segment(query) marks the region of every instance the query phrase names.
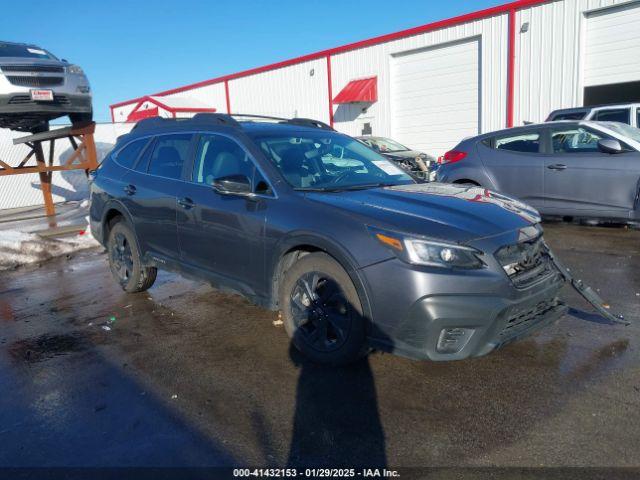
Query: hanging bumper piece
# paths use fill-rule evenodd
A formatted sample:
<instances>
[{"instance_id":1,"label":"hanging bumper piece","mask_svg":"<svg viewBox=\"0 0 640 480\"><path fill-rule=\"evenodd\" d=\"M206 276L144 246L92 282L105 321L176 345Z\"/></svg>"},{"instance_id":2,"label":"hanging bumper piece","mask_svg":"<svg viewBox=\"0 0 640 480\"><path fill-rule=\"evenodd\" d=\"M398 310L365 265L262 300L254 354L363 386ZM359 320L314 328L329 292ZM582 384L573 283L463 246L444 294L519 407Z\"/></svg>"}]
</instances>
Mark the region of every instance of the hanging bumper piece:
<instances>
[{"instance_id":1,"label":"hanging bumper piece","mask_svg":"<svg viewBox=\"0 0 640 480\"><path fill-rule=\"evenodd\" d=\"M549 248L548 253L553 262L567 282L589 303L606 319L612 322L622 324L627 326L632 323L626 320L622 315L615 315L609 311L608 306L598 294L590 287L586 285L580 279L575 279L568 269L560 262Z\"/></svg>"}]
</instances>

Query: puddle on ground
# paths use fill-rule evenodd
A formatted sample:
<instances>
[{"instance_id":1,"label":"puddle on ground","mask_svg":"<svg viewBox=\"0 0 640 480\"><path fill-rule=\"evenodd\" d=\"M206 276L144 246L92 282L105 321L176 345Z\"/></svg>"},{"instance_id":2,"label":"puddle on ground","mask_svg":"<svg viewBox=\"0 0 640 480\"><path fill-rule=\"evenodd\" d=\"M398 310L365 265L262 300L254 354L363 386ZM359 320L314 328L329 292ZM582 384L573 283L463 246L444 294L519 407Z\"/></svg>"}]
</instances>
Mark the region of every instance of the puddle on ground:
<instances>
[{"instance_id":1,"label":"puddle on ground","mask_svg":"<svg viewBox=\"0 0 640 480\"><path fill-rule=\"evenodd\" d=\"M8 351L12 358L17 361L23 361L31 363L40 362L52 358L83 350L85 347L85 340L78 334L68 334L66 335L43 335L39 337L21 340L14 342L8 347Z\"/></svg>"}]
</instances>

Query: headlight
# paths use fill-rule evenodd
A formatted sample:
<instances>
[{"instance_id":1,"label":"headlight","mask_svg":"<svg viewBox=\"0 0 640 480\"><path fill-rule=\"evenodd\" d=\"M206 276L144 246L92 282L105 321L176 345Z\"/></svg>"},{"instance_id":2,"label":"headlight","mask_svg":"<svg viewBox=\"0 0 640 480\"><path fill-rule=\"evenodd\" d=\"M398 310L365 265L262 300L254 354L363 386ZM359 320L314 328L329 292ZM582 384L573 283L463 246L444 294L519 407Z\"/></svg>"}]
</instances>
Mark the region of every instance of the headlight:
<instances>
[{"instance_id":1,"label":"headlight","mask_svg":"<svg viewBox=\"0 0 640 480\"><path fill-rule=\"evenodd\" d=\"M388 232L377 229L369 228L378 241L390 249L402 260L411 264L450 268L475 269L481 268L485 265L479 257L482 253L474 248L402 235L395 232Z\"/></svg>"},{"instance_id":2,"label":"headlight","mask_svg":"<svg viewBox=\"0 0 640 480\"><path fill-rule=\"evenodd\" d=\"M70 65L68 66L67 67L67 71L72 74L83 75L84 75L84 73L81 67L77 65Z\"/></svg>"}]
</instances>

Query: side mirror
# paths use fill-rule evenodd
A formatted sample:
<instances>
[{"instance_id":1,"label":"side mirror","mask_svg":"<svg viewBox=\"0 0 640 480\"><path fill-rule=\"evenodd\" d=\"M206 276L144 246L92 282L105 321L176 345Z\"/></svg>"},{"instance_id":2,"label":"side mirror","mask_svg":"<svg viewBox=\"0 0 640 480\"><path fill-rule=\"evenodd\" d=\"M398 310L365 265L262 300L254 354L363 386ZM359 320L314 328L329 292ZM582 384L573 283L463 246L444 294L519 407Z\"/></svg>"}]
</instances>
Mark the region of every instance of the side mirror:
<instances>
[{"instance_id":1,"label":"side mirror","mask_svg":"<svg viewBox=\"0 0 640 480\"><path fill-rule=\"evenodd\" d=\"M231 175L218 178L214 180L212 186L220 194L248 196L252 194L251 183L248 177L244 175L238 174L236 175Z\"/></svg>"},{"instance_id":2,"label":"side mirror","mask_svg":"<svg viewBox=\"0 0 640 480\"><path fill-rule=\"evenodd\" d=\"M602 139L598 141L598 146L599 150L603 153L612 154L616 154L621 153L624 151L622 146L618 140L612 139Z\"/></svg>"}]
</instances>

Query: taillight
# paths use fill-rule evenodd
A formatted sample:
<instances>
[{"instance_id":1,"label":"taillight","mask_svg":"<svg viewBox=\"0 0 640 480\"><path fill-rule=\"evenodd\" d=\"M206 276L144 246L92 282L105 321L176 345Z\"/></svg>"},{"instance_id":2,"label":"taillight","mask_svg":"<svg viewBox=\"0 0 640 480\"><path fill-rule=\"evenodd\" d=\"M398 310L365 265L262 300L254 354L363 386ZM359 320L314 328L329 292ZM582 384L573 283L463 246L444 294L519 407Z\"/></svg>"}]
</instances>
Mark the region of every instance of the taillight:
<instances>
[{"instance_id":1,"label":"taillight","mask_svg":"<svg viewBox=\"0 0 640 480\"><path fill-rule=\"evenodd\" d=\"M454 163L463 160L467 155L467 153L462 151L452 150L447 152L446 152L442 158L441 164L451 163Z\"/></svg>"}]
</instances>

